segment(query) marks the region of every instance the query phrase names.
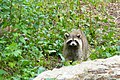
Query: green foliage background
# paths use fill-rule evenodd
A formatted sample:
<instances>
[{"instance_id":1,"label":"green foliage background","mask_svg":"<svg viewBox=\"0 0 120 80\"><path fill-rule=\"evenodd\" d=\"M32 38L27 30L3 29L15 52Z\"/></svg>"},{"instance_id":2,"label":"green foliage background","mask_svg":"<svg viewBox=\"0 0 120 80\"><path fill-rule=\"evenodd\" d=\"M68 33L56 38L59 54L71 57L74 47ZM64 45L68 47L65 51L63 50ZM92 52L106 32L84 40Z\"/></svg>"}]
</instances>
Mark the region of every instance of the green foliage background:
<instances>
[{"instance_id":1,"label":"green foliage background","mask_svg":"<svg viewBox=\"0 0 120 80\"><path fill-rule=\"evenodd\" d=\"M117 36L119 31L114 22L113 23L114 18L112 16L108 15L106 11L106 7L110 0L106 0L106 2L102 0L69 0L0 0L0 28L4 28L8 26L12 26L12 28L18 28L17 32L8 32L3 35L5 36L0 37L0 80L6 80L4 79L11 80L26 80L34 78L37 74L39 74L45 70L46 69L51 69L57 67L61 67L63 64L64 59L62 55L63 39L64 32L71 31L72 28L77 29L79 28L84 31L87 37L88 41L90 45L90 49L91 53L90 57L91 59L104 58L110 57L114 55L119 55L120 53L120 37L118 36Z\"/></svg>"}]
</instances>

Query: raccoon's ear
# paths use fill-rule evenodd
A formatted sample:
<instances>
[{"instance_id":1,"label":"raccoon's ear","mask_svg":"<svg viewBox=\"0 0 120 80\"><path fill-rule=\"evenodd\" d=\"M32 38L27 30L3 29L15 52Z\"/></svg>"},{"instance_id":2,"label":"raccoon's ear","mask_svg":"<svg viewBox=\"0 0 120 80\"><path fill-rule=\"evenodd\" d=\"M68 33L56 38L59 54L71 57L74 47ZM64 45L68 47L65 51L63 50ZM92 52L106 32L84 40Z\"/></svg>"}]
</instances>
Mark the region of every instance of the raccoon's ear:
<instances>
[{"instance_id":1,"label":"raccoon's ear","mask_svg":"<svg viewBox=\"0 0 120 80\"><path fill-rule=\"evenodd\" d=\"M71 35L69 33L65 33L64 36L65 40L66 39Z\"/></svg>"},{"instance_id":2,"label":"raccoon's ear","mask_svg":"<svg viewBox=\"0 0 120 80\"><path fill-rule=\"evenodd\" d=\"M76 35L78 36L76 37L81 38L81 35L79 34Z\"/></svg>"}]
</instances>

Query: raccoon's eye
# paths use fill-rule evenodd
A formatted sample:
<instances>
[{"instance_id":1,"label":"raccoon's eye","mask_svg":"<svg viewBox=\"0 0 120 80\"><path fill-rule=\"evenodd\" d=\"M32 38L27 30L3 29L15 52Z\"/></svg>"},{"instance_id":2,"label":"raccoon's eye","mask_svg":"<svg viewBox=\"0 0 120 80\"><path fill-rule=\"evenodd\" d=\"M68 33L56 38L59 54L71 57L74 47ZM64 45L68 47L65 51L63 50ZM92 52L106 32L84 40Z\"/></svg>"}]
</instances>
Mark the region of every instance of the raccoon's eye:
<instances>
[{"instance_id":1,"label":"raccoon's eye","mask_svg":"<svg viewBox=\"0 0 120 80\"><path fill-rule=\"evenodd\" d=\"M64 36L66 38L67 38L71 35L69 33L65 33Z\"/></svg>"},{"instance_id":2,"label":"raccoon's eye","mask_svg":"<svg viewBox=\"0 0 120 80\"><path fill-rule=\"evenodd\" d=\"M76 37L81 38L81 35L79 34L76 35L78 36Z\"/></svg>"}]
</instances>

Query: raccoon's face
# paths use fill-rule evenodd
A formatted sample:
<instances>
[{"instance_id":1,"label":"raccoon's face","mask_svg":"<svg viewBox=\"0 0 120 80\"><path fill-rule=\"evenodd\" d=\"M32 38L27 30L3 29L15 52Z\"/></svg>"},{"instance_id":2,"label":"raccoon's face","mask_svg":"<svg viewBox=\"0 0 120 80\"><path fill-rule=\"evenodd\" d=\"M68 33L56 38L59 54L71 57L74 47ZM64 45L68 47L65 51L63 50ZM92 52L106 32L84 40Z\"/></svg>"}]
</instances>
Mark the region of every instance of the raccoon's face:
<instances>
[{"instance_id":1,"label":"raccoon's face","mask_svg":"<svg viewBox=\"0 0 120 80\"><path fill-rule=\"evenodd\" d=\"M71 48L76 47L81 47L82 49L82 45L81 34L79 33L66 33L64 34L65 40L65 44L69 47L73 47Z\"/></svg>"}]
</instances>

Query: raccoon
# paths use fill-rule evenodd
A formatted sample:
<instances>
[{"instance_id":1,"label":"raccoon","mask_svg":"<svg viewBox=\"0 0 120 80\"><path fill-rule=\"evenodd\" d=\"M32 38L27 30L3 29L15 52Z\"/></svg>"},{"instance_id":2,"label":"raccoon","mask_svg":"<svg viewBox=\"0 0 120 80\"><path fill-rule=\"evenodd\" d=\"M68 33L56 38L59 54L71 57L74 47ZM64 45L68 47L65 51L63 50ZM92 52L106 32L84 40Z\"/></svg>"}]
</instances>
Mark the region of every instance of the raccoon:
<instances>
[{"instance_id":1,"label":"raccoon","mask_svg":"<svg viewBox=\"0 0 120 80\"><path fill-rule=\"evenodd\" d=\"M82 61L87 59L88 57L88 42L86 37L84 33L79 29L78 30L74 29L75 30L71 30L73 31L69 33L65 33L64 36L64 43L63 50L63 54L66 60L74 61L78 60Z\"/></svg>"}]
</instances>

